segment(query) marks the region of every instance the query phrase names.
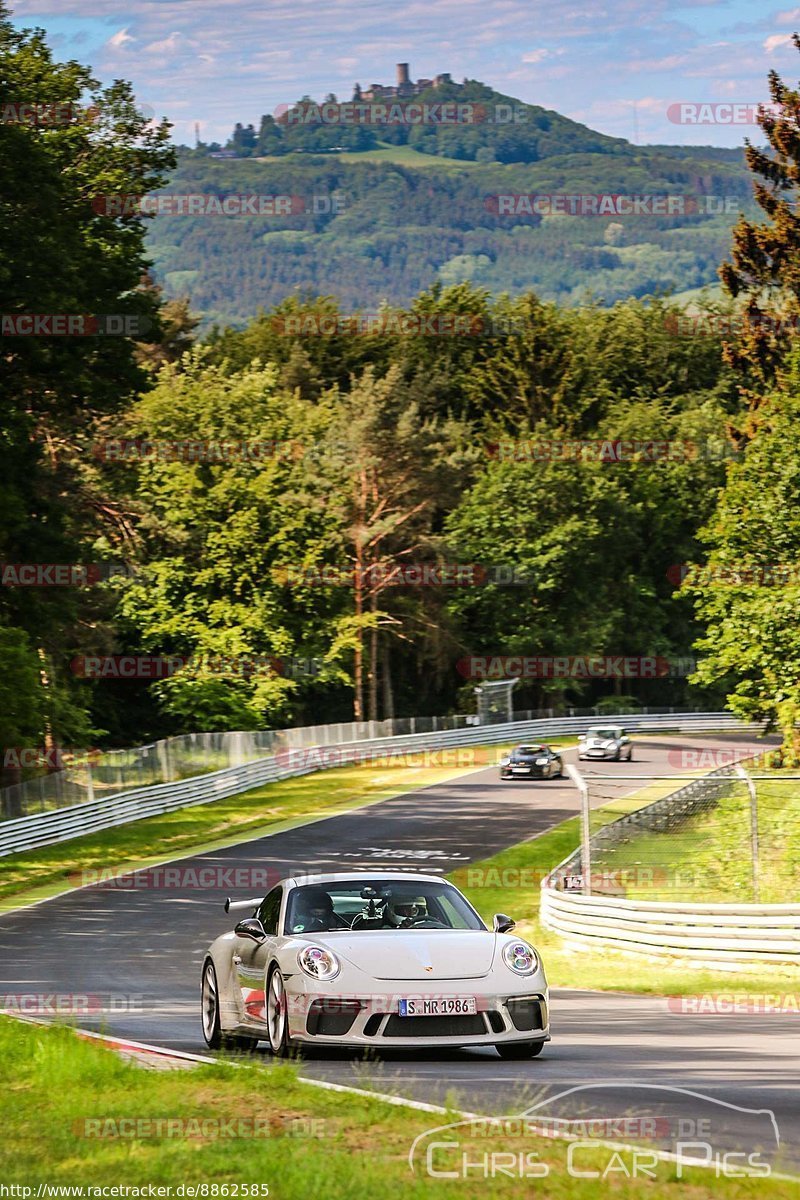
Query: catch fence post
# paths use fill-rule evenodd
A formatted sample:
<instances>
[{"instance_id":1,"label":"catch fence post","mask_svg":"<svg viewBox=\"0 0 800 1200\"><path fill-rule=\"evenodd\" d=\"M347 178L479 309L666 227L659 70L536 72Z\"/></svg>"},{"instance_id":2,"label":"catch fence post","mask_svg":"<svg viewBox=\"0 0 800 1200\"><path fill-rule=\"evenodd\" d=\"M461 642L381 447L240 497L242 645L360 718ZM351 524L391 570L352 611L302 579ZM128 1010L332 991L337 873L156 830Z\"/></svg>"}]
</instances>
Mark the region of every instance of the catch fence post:
<instances>
[{"instance_id":1,"label":"catch fence post","mask_svg":"<svg viewBox=\"0 0 800 1200\"><path fill-rule=\"evenodd\" d=\"M750 823L751 865L753 902L759 903L759 830L757 793L755 783L748 773L740 764L736 764L735 771L745 782L750 796Z\"/></svg>"},{"instance_id":2,"label":"catch fence post","mask_svg":"<svg viewBox=\"0 0 800 1200\"><path fill-rule=\"evenodd\" d=\"M579 792L581 804L581 860L582 894L591 895L591 863L589 791L587 781L578 769L570 764L565 764L565 771L572 780Z\"/></svg>"}]
</instances>

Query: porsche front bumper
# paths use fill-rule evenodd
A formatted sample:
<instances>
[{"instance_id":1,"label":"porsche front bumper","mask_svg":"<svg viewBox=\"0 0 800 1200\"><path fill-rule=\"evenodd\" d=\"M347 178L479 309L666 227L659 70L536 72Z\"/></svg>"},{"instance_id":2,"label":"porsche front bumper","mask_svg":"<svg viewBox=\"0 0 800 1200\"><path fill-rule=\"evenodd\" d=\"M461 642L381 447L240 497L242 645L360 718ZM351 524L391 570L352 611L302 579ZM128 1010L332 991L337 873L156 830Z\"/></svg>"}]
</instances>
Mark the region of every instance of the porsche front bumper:
<instances>
[{"instance_id":1,"label":"porsche front bumper","mask_svg":"<svg viewBox=\"0 0 800 1200\"><path fill-rule=\"evenodd\" d=\"M494 1045L501 1042L550 1040L547 988L528 992L517 989L504 995L482 992L465 981L454 988L441 985L425 987L416 981L397 984L393 994L347 995L342 991L334 996L292 992L287 981L290 1037L299 1042L320 1044L369 1045L381 1047ZM475 1014L406 1017L399 1015L399 998L411 996L436 996L456 993L476 996Z\"/></svg>"}]
</instances>

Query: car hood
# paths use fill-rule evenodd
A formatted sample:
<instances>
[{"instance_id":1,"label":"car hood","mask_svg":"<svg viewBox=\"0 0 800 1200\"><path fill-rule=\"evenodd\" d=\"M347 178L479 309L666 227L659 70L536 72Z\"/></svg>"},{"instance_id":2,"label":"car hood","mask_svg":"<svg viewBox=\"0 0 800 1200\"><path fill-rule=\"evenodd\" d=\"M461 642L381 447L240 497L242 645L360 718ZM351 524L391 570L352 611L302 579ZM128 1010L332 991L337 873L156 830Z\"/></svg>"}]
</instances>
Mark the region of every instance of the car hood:
<instances>
[{"instance_id":1,"label":"car hood","mask_svg":"<svg viewBox=\"0 0 800 1200\"><path fill-rule=\"evenodd\" d=\"M326 938L325 942L336 955L373 978L389 980L438 980L482 978L490 972L495 952L496 936L493 932L474 930L392 930L388 931L365 931L352 935L342 935Z\"/></svg>"}]
</instances>

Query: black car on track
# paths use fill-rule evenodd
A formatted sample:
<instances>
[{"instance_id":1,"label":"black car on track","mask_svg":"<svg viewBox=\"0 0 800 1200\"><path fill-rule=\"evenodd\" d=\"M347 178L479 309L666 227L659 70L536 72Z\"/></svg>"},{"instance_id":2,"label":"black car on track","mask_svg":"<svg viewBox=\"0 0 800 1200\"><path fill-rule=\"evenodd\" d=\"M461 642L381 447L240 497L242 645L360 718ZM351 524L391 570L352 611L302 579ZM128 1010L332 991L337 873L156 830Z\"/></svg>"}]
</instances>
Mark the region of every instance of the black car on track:
<instances>
[{"instance_id":1,"label":"black car on track","mask_svg":"<svg viewBox=\"0 0 800 1200\"><path fill-rule=\"evenodd\" d=\"M500 760L500 779L504 781L516 779L540 779L561 778L564 772L563 761L560 754L543 744L523 744L514 748L509 755Z\"/></svg>"}]
</instances>

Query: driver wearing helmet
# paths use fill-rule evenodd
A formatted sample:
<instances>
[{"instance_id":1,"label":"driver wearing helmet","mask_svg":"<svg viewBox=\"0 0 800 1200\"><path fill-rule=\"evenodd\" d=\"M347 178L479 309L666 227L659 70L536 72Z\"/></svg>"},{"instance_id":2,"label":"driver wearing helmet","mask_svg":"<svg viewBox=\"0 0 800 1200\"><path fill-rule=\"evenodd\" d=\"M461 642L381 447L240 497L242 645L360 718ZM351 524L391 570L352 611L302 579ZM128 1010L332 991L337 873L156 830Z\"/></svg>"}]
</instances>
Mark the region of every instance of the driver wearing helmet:
<instances>
[{"instance_id":1,"label":"driver wearing helmet","mask_svg":"<svg viewBox=\"0 0 800 1200\"><path fill-rule=\"evenodd\" d=\"M413 926L416 922L425 918L427 914L426 902L424 897L399 897L395 900L390 894L387 898L383 913L383 919L386 925L395 928L407 928Z\"/></svg>"},{"instance_id":2,"label":"driver wearing helmet","mask_svg":"<svg viewBox=\"0 0 800 1200\"><path fill-rule=\"evenodd\" d=\"M320 888L307 887L302 889L298 897L292 927L292 933L328 931L337 927L331 896L324 890Z\"/></svg>"}]
</instances>

